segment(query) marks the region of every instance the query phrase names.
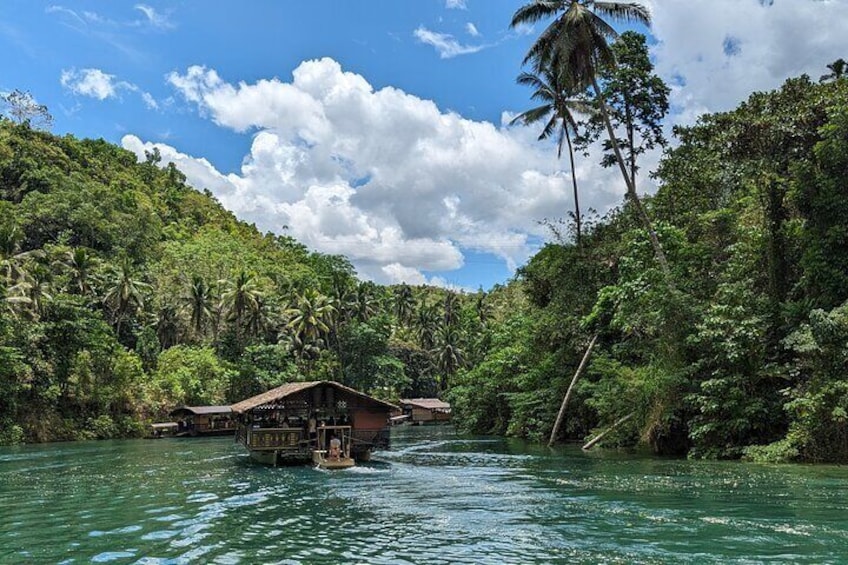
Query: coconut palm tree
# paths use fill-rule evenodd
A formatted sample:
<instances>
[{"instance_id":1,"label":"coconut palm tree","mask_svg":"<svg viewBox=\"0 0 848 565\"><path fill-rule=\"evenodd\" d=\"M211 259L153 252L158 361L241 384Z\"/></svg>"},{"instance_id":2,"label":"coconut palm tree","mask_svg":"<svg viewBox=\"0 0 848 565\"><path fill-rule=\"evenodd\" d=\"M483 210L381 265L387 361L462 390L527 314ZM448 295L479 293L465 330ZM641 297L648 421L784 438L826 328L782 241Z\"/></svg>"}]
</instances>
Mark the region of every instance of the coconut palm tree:
<instances>
[{"instance_id":1,"label":"coconut palm tree","mask_svg":"<svg viewBox=\"0 0 848 565\"><path fill-rule=\"evenodd\" d=\"M576 239L577 246L581 245L581 217L576 176L572 136L577 130L577 124L573 112L587 114L592 110L588 104L573 97L572 87L568 82L568 76L552 67L546 67L538 74L524 72L519 75L517 83L534 88L531 98L540 102L541 104L516 116L510 123L523 122L526 126L546 119L545 125L538 139L545 140L557 134L557 159L562 157L563 141L567 142L575 205Z\"/></svg>"},{"instance_id":2,"label":"coconut palm tree","mask_svg":"<svg viewBox=\"0 0 848 565\"><path fill-rule=\"evenodd\" d=\"M448 291L445 297L443 305L444 309L443 325L446 327L455 327L459 320L459 310L460 306L457 294L451 291Z\"/></svg>"},{"instance_id":3,"label":"coconut palm tree","mask_svg":"<svg viewBox=\"0 0 848 565\"><path fill-rule=\"evenodd\" d=\"M30 283L26 282L19 282L5 289L1 283L0 285L0 312L5 311L14 318L18 318L19 315L27 312L31 307L32 302L28 295L29 291Z\"/></svg>"},{"instance_id":4,"label":"coconut palm tree","mask_svg":"<svg viewBox=\"0 0 848 565\"><path fill-rule=\"evenodd\" d=\"M491 303L487 300L488 296L487 292L480 291L475 302L475 309L480 327L485 328L491 318L493 309Z\"/></svg>"},{"instance_id":5,"label":"coconut palm tree","mask_svg":"<svg viewBox=\"0 0 848 565\"><path fill-rule=\"evenodd\" d=\"M439 323L439 316L435 306L424 303L417 309L415 320L416 332L419 344L424 350L431 350L435 348L435 339L436 333Z\"/></svg>"},{"instance_id":6,"label":"coconut palm tree","mask_svg":"<svg viewBox=\"0 0 848 565\"><path fill-rule=\"evenodd\" d=\"M400 325L408 325L415 307L415 299L411 287L407 284L402 284L395 289L395 293L394 308L396 316Z\"/></svg>"},{"instance_id":7,"label":"coconut palm tree","mask_svg":"<svg viewBox=\"0 0 848 565\"><path fill-rule=\"evenodd\" d=\"M295 305L286 312L291 318L287 325L297 340L301 343L316 343L323 340L329 332L336 310L327 297L314 289L307 289L303 294L296 298Z\"/></svg>"},{"instance_id":8,"label":"coconut palm tree","mask_svg":"<svg viewBox=\"0 0 848 565\"><path fill-rule=\"evenodd\" d=\"M30 300L31 310L34 317L39 318L43 316L45 312L47 304L53 300L53 292L49 272L45 267L39 265L32 269L28 281L23 283L27 288L27 294Z\"/></svg>"},{"instance_id":9,"label":"coconut palm tree","mask_svg":"<svg viewBox=\"0 0 848 565\"><path fill-rule=\"evenodd\" d=\"M460 346L461 337L459 332L455 327L448 325L443 325L438 329L437 336L437 346L435 351L436 363L443 375L441 385L443 390L448 388L453 376L465 363L465 355Z\"/></svg>"},{"instance_id":10,"label":"coconut palm tree","mask_svg":"<svg viewBox=\"0 0 848 565\"><path fill-rule=\"evenodd\" d=\"M337 312L336 320L337 324L344 324L350 322L356 314L357 299L355 291L349 285L334 284L332 290L331 301Z\"/></svg>"},{"instance_id":11,"label":"coconut palm tree","mask_svg":"<svg viewBox=\"0 0 848 565\"><path fill-rule=\"evenodd\" d=\"M162 349L167 349L177 344L179 340L179 318L177 309L173 304L166 303L160 307L156 321L156 331L157 337Z\"/></svg>"},{"instance_id":12,"label":"coconut palm tree","mask_svg":"<svg viewBox=\"0 0 848 565\"><path fill-rule=\"evenodd\" d=\"M208 285L202 276L195 274L182 299L183 306L188 311L190 322L190 326L196 338L202 338L205 333L206 324L212 318L214 305L214 295L212 287Z\"/></svg>"},{"instance_id":13,"label":"coconut palm tree","mask_svg":"<svg viewBox=\"0 0 848 565\"><path fill-rule=\"evenodd\" d=\"M40 250L21 251L21 245L24 235L22 230L16 224L1 224L0 229L0 273L10 285L21 280L30 282L26 264L29 260L41 258L45 254Z\"/></svg>"},{"instance_id":14,"label":"coconut palm tree","mask_svg":"<svg viewBox=\"0 0 848 565\"><path fill-rule=\"evenodd\" d=\"M269 322L272 306L264 295L257 296L257 304L256 308L249 310L246 317L246 327L248 332L251 337L255 337L263 335L269 329Z\"/></svg>"},{"instance_id":15,"label":"coconut palm tree","mask_svg":"<svg viewBox=\"0 0 848 565\"><path fill-rule=\"evenodd\" d=\"M68 283L71 291L76 292L85 297L93 292L92 284L94 281L94 271L98 264L97 258L87 249L83 247L77 247L67 251L63 259L61 259L61 265L67 270L69 277Z\"/></svg>"},{"instance_id":16,"label":"coconut palm tree","mask_svg":"<svg viewBox=\"0 0 848 565\"><path fill-rule=\"evenodd\" d=\"M224 281L225 289L221 296L221 302L228 312L229 320L233 322L235 327L236 342L240 347L243 343L243 328L245 319L249 312L257 310L259 306L259 299L263 295L254 276L243 270L231 281Z\"/></svg>"},{"instance_id":17,"label":"coconut palm tree","mask_svg":"<svg viewBox=\"0 0 848 565\"><path fill-rule=\"evenodd\" d=\"M820 81L823 82L836 81L848 75L848 62L841 58L840 58L827 65L827 67L831 72L825 75L821 76Z\"/></svg>"},{"instance_id":18,"label":"coconut palm tree","mask_svg":"<svg viewBox=\"0 0 848 565\"><path fill-rule=\"evenodd\" d=\"M647 231L657 259L666 277L671 277L667 260L651 221L636 191L635 183L629 174L626 162L617 143L607 107L597 77L601 70L615 65L615 55L608 41L618 38L618 33L602 16L618 22L633 22L650 25L650 15L647 8L635 2L615 2L584 0L534 0L516 11L511 22L512 27L534 23L549 18L554 18L533 44L524 59L524 63L532 63L538 74L549 68L569 76L569 82L577 88L589 87L593 91L597 110L599 111L626 186L626 194L636 210Z\"/></svg>"},{"instance_id":19,"label":"coconut palm tree","mask_svg":"<svg viewBox=\"0 0 848 565\"><path fill-rule=\"evenodd\" d=\"M359 284L356 290L356 302L355 311L357 319L361 322L366 322L377 313L379 306L379 301L376 295L376 288L373 282L367 281Z\"/></svg>"},{"instance_id":20,"label":"coconut palm tree","mask_svg":"<svg viewBox=\"0 0 848 565\"><path fill-rule=\"evenodd\" d=\"M149 288L149 285L137 279L131 262L126 258L119 267L113 268L110 285L104 297L103 301L111 311L116 331L116 335L120 337L122 323L126 317L137 314L144 307L144 291Z\"/></svg>"}]
</instances>

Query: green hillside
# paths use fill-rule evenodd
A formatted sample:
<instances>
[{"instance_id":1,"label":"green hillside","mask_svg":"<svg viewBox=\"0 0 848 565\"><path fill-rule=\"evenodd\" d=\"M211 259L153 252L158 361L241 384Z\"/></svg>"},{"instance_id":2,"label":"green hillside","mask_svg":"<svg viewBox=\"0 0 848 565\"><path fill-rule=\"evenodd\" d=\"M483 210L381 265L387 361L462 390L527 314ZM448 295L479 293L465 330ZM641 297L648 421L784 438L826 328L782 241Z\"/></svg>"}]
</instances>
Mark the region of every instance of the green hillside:
<instances>
[{"instance_id":1,"label":"green hillside","mask_svg":"<svg viewBox=\"0 0 848 565\"><path fill-rule=\"evenodd\" d=\"M114 437L140 434L145 422L161 417L178 404L218 404L237 400L289 380L333 378L390 399L405 394L435 394L457 367L450 362L451 347L457 347L461 303L470 319L475 298L432 289L388 288L358 281L347 259L311 252L290 237L263 234L223 209L211 194L195 191L173 165L161 163L156 153L139 164L134 154L106 142L56 136L5 120L0 123L0 419L0 443ZM419 304L427 305L423 331L410 329ZM448 355L439 360L439 330L447 326ZM455 312L447 325L441 308L446 300Z\"/></svg>"}]
</instances>

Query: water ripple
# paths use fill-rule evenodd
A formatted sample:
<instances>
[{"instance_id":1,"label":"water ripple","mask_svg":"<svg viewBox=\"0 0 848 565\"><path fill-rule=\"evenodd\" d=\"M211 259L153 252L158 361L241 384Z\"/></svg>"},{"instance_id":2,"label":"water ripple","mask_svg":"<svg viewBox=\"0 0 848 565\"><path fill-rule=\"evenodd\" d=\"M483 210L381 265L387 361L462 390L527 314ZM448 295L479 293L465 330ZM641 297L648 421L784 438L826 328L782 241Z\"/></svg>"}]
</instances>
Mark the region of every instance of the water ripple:
<instances>
[{"instance_id":1,"label":"water ripple","mask_svg":"<svg viewBox=\"0 0 848 565\"><path fill-rule=\"evenodd\" d=\"M552 563L754 563L777 562L819 563L848 561L848 528L843 518L848 502L848 470L831 467L780 467L642 459L621 455L586 456L577 449L550 450L496 438L458 438L447 428L406 428L397 431L394 450L380 454L380 460L341 472L319 472L307 466L274 468L255 465L228 439L101 442L0 449L0 507L6 520L0 520L0 563L39 562L88 562L153 564L216 563Z\"/></svg>"}]
</instances>

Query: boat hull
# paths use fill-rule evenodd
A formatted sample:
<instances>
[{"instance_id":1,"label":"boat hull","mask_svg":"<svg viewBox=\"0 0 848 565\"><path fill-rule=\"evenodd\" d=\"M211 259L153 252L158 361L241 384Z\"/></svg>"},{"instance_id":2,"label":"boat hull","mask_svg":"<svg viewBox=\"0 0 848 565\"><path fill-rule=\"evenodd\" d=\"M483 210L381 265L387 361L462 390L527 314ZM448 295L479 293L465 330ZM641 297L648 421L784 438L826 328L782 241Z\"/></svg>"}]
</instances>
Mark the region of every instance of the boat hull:
<instances>
[{"instance_id":1,"label":"boat hull","mask_svg":"<svg viewBox=\"0 0 848 565\"><path fill-rule=\"evenodd\" d=\"M355 462L353 458L349 457L328 458L324 456L324 452L316 449L313 453L313 463L320 468L330 470L345 469L355 466Z\"/></svg>"}]
</instances>

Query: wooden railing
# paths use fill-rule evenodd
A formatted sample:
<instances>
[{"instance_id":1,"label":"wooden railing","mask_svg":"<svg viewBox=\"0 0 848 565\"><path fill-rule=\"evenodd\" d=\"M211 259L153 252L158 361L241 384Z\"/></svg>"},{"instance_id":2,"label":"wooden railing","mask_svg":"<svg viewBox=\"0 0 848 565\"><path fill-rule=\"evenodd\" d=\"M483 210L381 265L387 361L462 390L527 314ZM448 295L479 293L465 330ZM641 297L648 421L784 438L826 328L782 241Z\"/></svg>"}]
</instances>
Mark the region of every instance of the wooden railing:
<instances>
[{"instance_id":1,"label":"wooden railing","mask_svg":"<svg viewBox=\"0 0 848 565\"><path fill-rule=\"evenodd\" d=\"M257 451L264 450L283 450L300 451L305 449L309 439L304 436L304 431L300 428L247 428L246 430L240 429L237 437L248 449Z\"/></svg>"},{"instance_id":2,"label":"wooden railing","mask_svg":"<svg viewBox=\"0 0 848 565\"><path fill-rule=\"evenodd\" d=\"M190 424L187 429L199 432L234 430L237 424L233 421L226 420L228 421L219 421L214 423L214 425L209 423L198 423Z\"/></svg>"},{"instance_id":3,"label":"wooden railing","mask_svg":"<svg viewBox=\"0 0 848 565\"><path fill-rule=\"evenodd\" d=\"M301 428L254 428L246 426L241 426L237 429L235 440L251 450L307 451L311 449L310 440L306 432ZM390 431L388 427L378 429L355 429L351 431L351 446L353 450L358 452L370 449L385 449L389 447Z\"/></svg>"}]
</instances>

